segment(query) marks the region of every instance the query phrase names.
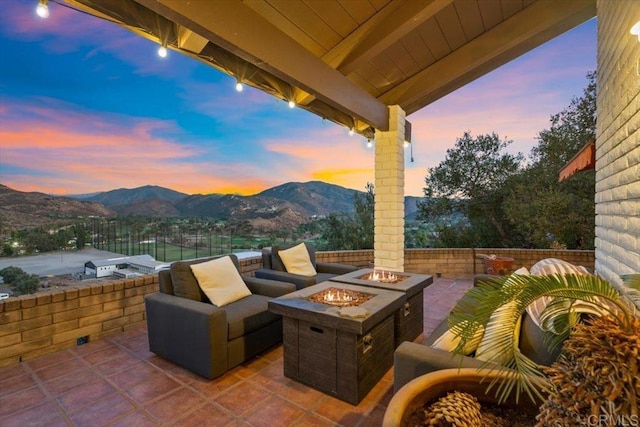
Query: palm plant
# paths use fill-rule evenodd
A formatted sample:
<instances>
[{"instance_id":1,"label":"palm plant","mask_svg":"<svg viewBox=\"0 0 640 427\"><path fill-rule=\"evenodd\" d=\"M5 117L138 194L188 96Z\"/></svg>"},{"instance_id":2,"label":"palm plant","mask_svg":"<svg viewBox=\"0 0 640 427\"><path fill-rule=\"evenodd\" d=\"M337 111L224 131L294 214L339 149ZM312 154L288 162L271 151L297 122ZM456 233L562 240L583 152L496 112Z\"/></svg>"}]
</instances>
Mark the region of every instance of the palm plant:
<instances>
[{"instance_id":1,"label":"palm plant","mask_svg":"<svg viewBox=\"0 0 640 427\"><path fill-rule=\"evenodd\" d=\"M471 289L453 310L449 318L449 324L453 332L461 338L456 352L460 352L482 326L496 341L496 350L487 356L486 365L489 369L497 369L494 364L499 358L507 369L507 381L489 384L489 388L495 387L498 400L504 400L515 389L516 396L525 393L534 401L544 400L538 425L551 425L559 419L575 419L589 412L596 414L610 402L616 408L637 416L637 403L640 386L638 359L638 348L640 344L640 275L628 276L625 285L615 285L596 275L566 275L513 275L508 278L491 278ZM563 352L558 361L548 368L538 365L520 352L518 322L528 306L542 297L549 297L549 302L542 312L542 323L554 332L545 332L546 344L550 350L564 342ZM508 304L512 307L498 325L487 331L486 327L494 311ZM580 312L597 313L592 320L583 321ZM585 382L586 376L597 377L597 381ZM577 408L575 413L566 412L573 407ZM597 386L601 390L586 390ZM575 404L581 398L584 404ZM566 401L569 395L574 401Z\"/></svg>"}]
</instances>

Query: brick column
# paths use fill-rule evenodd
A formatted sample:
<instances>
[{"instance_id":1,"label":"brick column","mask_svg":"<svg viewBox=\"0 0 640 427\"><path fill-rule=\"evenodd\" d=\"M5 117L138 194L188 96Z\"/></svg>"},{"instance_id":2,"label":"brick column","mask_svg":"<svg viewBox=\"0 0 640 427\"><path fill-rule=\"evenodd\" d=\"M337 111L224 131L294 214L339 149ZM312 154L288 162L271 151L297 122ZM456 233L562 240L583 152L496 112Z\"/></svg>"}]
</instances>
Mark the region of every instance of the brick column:
<instances>
[{"instance_id":1,"label":"brick column","mask_svg":"<svg viewBox=\"0 0 640 427\"><path fill-rule=\"evenodd\" d=\"M404 146L405 112L398 106L389 106L389 131L384 132L376 130L375 145L375 220L374 263L376 268L397 271L404 271Z\"/></svg>"},{"instance_id":2,"label":"brick column","mask_svg":"<svg viewBox=\"0 0 640 427\"><path fill-rule=\"evenodd\" d=\"M597 0L598 30L597 79L598 86L596 104L597 117L596 150L595 207L596 211L595 268L599 275L615 283L621 284L621 275L640 273L640 77L640 43L636 35L631 35L629 30L640 18L640 4L636 1L617 1Z\"/></svg>"}]
</instances>

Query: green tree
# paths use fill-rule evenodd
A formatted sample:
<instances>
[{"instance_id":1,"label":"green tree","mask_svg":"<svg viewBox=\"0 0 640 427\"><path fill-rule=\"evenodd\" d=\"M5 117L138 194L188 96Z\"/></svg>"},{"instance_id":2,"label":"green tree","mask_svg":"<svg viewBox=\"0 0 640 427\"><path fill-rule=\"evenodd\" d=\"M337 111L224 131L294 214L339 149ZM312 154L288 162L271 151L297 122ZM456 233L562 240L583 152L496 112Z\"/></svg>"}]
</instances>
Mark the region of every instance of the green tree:
<instances>
[{"instance_id":1,"label":"green tree","mask_svg":"<svg viewBox=\"0 0 640 427\"><path fill-rule=\"evenodd\" d=\"M530 165L520 174L509 181L510 191L504 202L504 210L515 231L524 237L525 244L539 248L547 248L555 242L570 249L593 249L595 238L595 172L591 170L578 173L562 182L558 182L558 172L587 142L595 140L596 122L596 77L594 72L587 75L588 83L582 97L573 99L568 108L551 117L551 127L540 132L538 137L539 143L532 149Z\"/></svg>"},{"instance_id":2,"label":"green tree","mask_svg":"<svg viewBox=\"0 0 640 427\"><path fill-rule=\"evenodd\" d=\"M437 234L441 240L436 246L446 242L447 247L472 246L512 246L513 237L501 205L506 196L505 185L508 179L518 173L523 159L522 154L511 154L504 151L513 141L500 139L496 133L474 137L469 132L465 132L462 137L458 138L454 148L447 150L446 158L437 166L429 169L425 179L424 200L419 203L418 218L435 224Z\"/></svg>"},{"instance_id":3,"label":"green tree","mask_svg":"<svg viewBox=\"0 0 640 427\"><path fill-rule=\"evenodd\" d=\"M0 276L2 276L4 282L13 286L18 295L31 294L37 292L39 285L39 279L37 275L30 275L19 268L14 266L10 266L0 270Z\"/></svg>"},{"instance_id":4,"label":"green tree","mask_svg":"<svg viewBox=\"0 0 640 427\"><path fill-rule=\"evenodd\" d=\"M374 216L375 194L373 184L367 183L365 194L356 193L354 197L354 214L350 215L341 213L333 213L329 215L323 225L321 233L322 238L327 242L324 249L331 250L347 250L372 249L374 244Z\"/></svg>"},{"instance_id":5,"label":"green tree","mask_svg":"<svg viewBox=\"0 0 640 427\"><path fill-rule=\"evenodd\" d=\"M21 268L13 266L9 266L0 270L0 276L2 276L4 283L14 285L17 278L22 275L26 274Z\"/></svg>"},{"instance_id":6,"label":"green tree","mask_svg":"<svg viewBox=\"0 0 640 427\"><path fill-rule=\"evenodd\" d=\"M12 256L14 253L14 251L11 245L7 243L6 242L3 246L2 254L5 256Z\"/></svg>"}]
</instances>

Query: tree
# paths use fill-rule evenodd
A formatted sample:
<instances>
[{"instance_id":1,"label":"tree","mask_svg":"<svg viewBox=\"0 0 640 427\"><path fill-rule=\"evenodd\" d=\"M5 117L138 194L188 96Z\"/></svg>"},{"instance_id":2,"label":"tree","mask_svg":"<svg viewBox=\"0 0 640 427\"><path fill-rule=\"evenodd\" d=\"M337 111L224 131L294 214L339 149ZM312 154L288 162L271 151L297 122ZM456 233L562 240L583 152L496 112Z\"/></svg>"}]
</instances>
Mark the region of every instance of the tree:
<instances>
[{"instance_id":1,"label":"tree","mask_svg":"<svg viewBox=\"0 0 640 427\"><path fill-rule=\"evenodd\" d=\"M573 99L568 108L551 117L551 127L538 133L539 144L531 152L532 163L521 173L509 182L511 189L504 203L504 210L513 228L518 234L523 236L527 245L539 248L547 248L554 242L572 249L593 249L595 238L595 172L591 170L581 172L560 183L558 181L558 172L588 141L595 140L596 122L596 77L594 72L587 75L588 83L582 97Z\"/></svg>"},{"instance_id":2,"label":"tree","mask_svg":"<svg viewBox=\"0 0 640 427\"><path fill-rule=\"evenodd\" d=\"M323 239L327 241L325 250L347 250L372 249L374 244L374 216L375 194L373 184L367 183L366 188L367 192L363 195L356 193L354 196L354 214L352 215L337 213L333 213L328 216L322 228L321 235Z\"/></svg>"},{"instance_id":3,"label":"tree","mask_svg":"<svg viewBox=\"0 0 640 427\"><path fill-rule=\"evenodd\" d=\"M37 275L30 275L19 268L14 266L10 266L0 270L0 275L5 283L13 285L14 289L18 295L31 294L37 292L39 285L39 279Z\"/></svg>"},{"instance_id":4,"label":"tree","mask_svg":"<svg viewBox=\"0 0 640 427\"><path fill-rule=\"evenodd\" d=\"M436 223L438 235L446 236L449 243L458 241L475 246L499 246L510 246L512 237L508 230L508 225L501 207L502 201L505 197L504 186L508 179L518 173L523 159L522 154L509 154L504 151L512 141L500 139L496 133L474 137L469 132L465 132L462 137L457 139L455 147L448 150L445 160L435 167L429 169L425 179L424 200L419 203L418 218Z\"/></svg>"}]
</instances>

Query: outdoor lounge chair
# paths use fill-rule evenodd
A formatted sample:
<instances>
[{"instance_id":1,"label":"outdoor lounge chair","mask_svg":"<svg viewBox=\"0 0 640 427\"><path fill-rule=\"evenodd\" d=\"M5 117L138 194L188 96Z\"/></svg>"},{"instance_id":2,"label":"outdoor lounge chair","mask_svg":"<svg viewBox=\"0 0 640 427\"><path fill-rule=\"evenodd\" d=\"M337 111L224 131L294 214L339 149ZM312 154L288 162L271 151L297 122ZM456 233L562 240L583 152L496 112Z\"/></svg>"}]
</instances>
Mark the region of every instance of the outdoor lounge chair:
<instances>
[{"instance_id":1,"label":"outdoor lounge chair","mask_svg":"<svg viewBox=\"0 0 640 427\"><path fill-rule=\"evenodd\" d=\"M309 276L288 272L279 254L282 251L293 248L292 246L274 246L270 248L264 248L262 251L262 260L263 268L256 271L255 276L260 278L290 282L295 284L297 289L301 289L328 280L334 276L356 271L359 267L343 264L336 263L316 262L315 251L313 246L306 243L305 244L311 264L315 270L316 274Z\"/></svg>"},{"instance_id":2,"label":"outdoor lounge chair","mask_svg":"<svg viewBox=\"0 0 640 427\"><path fill-rule=\"evenodd\" d=\"M268 310L268 300L295 291L294 284L241 276L251 294L219 307L212 304L199 286L190 266L221 258L221 256L193 261L172 263L170 270L159 271L159 292L147 296L145 300L150 351L203 377L212 379L282 341L282 318ZM232 261L239 273L237 256L229 255Z\"/></svg>"}]
</instances>

